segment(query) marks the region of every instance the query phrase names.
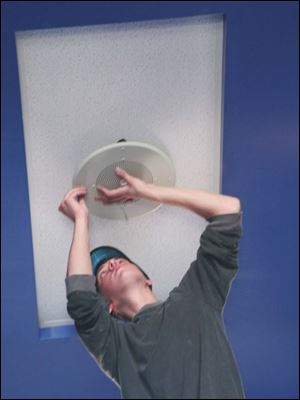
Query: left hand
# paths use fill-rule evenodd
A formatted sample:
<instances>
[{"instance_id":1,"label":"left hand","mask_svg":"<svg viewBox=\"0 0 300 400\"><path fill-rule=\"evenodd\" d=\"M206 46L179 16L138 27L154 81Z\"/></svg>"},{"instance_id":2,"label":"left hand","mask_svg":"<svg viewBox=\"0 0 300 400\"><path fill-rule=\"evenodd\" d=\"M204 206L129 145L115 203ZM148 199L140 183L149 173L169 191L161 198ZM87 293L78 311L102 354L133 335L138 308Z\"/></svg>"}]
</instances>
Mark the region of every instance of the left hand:
<instances>
[{"instance_id":1,"label":"left hand","mask_svg":"<svg viewBox=\"0 0 300 400\"><path fill-rule=\"evenodd\" d=\"M147 186L147 184L140 179L128 174L124 169L120 168L118 172L117 168L115 171L118 176L123 178L127 183L127 184L119 188L110 190L101 185L97 185L96 188L99 191L103 192L103 195L99 195L95 197L95 200L101 200L105 203L112 203L117 202L130 201L134 199L138 199L143 197L143 194Z\"/></svg>"},{"instance_id":2,"label":"left hand","mask_svg":"<svg viewBox=\"0 0 300 400\"><path fill-rule=\"evenodd\" d=\"M69 190L57 209L74 222L79 218L88 219L89 212L85 202L84 196L87 194L87 188L82 186L76 187Z\"/></svg>"}]
</instances>

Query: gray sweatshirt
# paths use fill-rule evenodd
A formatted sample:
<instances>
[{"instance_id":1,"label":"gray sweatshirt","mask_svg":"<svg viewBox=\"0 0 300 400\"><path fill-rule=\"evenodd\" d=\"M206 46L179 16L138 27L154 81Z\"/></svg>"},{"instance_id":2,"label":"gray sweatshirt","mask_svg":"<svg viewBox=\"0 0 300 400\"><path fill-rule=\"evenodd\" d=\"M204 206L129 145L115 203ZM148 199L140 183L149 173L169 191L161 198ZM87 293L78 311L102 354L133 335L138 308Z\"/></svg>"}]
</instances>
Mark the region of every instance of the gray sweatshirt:
<instances>
[{"instance_id":1,"label":"gray sweatshirt","mask_svg":"<svg viewBox=\"0 0 300 400\"><path fill-rule=\"evenodd\" d=\"M109 314L105 299L95 289L95 277L91 275L74 275L65 278L68 300L67 307L68 313L75 322L75 326L81 341L102 371L119 387L123 399L245 399L244 392L236 360L226 335L222 314L231 285L238 271L238 256L239 242L242 232L242 211L238 213L224 214L207 218L208 224L200 238L200 243L196 257L178 285L169 294L166 300L145 306L128 322L119 321Z\"/></svg>"}]
</instances>

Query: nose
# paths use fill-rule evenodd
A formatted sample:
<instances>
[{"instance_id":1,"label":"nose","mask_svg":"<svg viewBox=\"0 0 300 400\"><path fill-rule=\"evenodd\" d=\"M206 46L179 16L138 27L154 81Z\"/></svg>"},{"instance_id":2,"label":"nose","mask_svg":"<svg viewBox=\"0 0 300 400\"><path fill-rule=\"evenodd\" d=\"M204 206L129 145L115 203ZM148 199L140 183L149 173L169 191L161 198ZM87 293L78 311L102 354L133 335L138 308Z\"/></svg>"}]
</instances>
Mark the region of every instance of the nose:
<instances>
[{"instance_id":1,"label":"nose","mask_svg":"<svg viewBox=\"0 0 300 400\"><path fill-rule=\"evenodd\" d=\"M114 259L111 259L109 263L109 267L110 271L114 270L117 266L118 265L118 261Z\"/></svg>"}]
</instances>

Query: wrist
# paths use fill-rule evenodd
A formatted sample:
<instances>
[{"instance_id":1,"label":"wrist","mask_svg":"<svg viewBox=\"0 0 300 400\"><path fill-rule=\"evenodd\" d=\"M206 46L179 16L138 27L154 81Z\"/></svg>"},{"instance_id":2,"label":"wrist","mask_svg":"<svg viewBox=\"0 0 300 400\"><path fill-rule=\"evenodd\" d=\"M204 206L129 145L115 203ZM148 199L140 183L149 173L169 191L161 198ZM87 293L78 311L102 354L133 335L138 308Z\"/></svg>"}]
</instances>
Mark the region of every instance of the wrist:
<instances>
[{"instance_id":1,"label":"wrist","mask_svg":"<svg viewBox=\"0 0 300 400\"><path fill-rule=\"evenodd\" d=\"M80 215L79 215L75 217L75 219L74 223L77 225L88 225L89 221L89 216L87 215L82 215L84 214Z\"/></svg>"},{"instance_id":2,"label":"wrist","mask_svg":"<svg viewBox=\"0 0 300 400\"><path fill-rule=\"evenodd\" d=\"M86 217L76 217L74 225L73 238L74 241L79 241L82 243L88 243L89 241L89 225L88 218Z\"/></svg>"},{"instance_id":3,"label":"wrist","mask_svg":"<svg viewBox=\"0 0 300 400\"><path fill-rule=\"evenodd\" d=\"M141 197L145 199L154 201L161 202L161 197L159 194L159 188L157 185L153 184L146 184L143 189L141 195Z\"/></svg>"}]
</instances>

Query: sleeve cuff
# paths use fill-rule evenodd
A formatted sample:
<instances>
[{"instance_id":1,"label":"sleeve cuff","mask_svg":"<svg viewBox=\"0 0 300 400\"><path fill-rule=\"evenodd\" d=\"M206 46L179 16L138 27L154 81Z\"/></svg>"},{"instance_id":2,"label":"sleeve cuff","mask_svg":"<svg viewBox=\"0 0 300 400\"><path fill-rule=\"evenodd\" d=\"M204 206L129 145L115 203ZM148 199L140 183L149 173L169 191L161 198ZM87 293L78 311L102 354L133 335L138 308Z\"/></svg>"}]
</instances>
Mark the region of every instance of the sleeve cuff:
<instances>
[{"instance_id":1,"label":"sleeve cuff","mask_svg":"<svg viewBox=\"0 0 300 400\"><path fill-rule=\"evenodd\" d=\"M67 295L70 293L74 291L88 291L96 293L96 277L93 275L70 275L72 276L67 276L65 279L66 289Z\"/></svg>"},{"instance_id":2,"label":"sleeve cuff","mask_svg":"<svg viewBox=\"0 0 300 400\"><path fill-rule=\"evenodd\" d=\"M240 212L235 213L231 213L219 215L215 215L208 218L207 220L209 223L206 230L216 232L223 234L229 233L230 235L235 234L241 236L243 232L243 210L238 211Z\"/></svg>"},{"instance_id":3,"label":"sleeve cuff","mask_svg":"<svg viewBox=\"0 0 300 400\"><path fill-rule=\"evenodd\" d=\"M212 216L205 219L209 222L218 221L220 221L225 223L228 222L233 222L241 219L243 215L243 210L239 210L241 211L234 213L230 213L215 215Z\"/></svg>"}]
</instances>

